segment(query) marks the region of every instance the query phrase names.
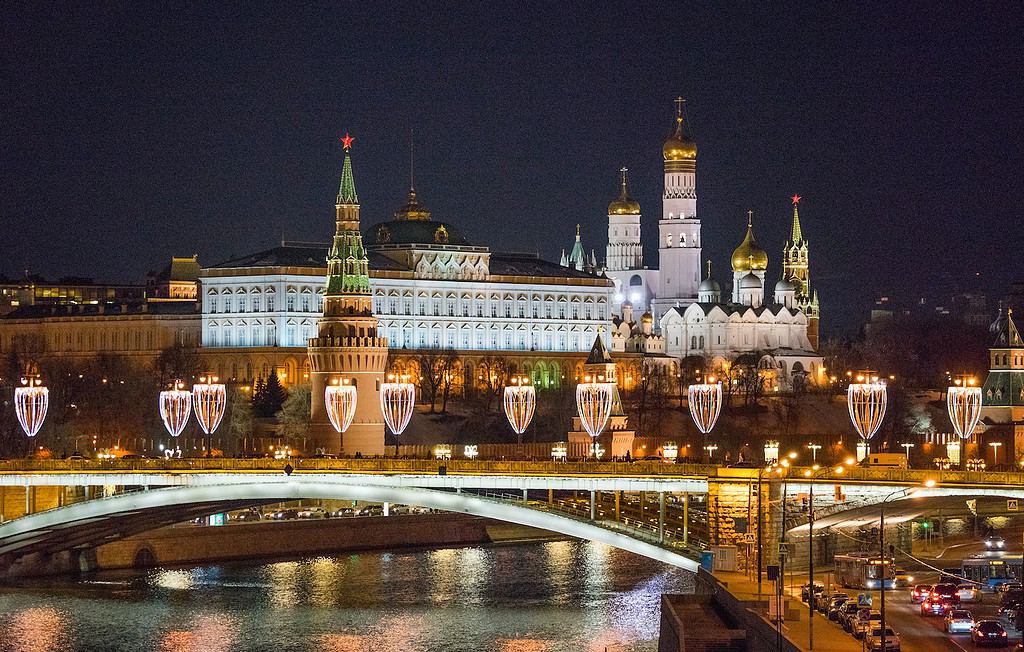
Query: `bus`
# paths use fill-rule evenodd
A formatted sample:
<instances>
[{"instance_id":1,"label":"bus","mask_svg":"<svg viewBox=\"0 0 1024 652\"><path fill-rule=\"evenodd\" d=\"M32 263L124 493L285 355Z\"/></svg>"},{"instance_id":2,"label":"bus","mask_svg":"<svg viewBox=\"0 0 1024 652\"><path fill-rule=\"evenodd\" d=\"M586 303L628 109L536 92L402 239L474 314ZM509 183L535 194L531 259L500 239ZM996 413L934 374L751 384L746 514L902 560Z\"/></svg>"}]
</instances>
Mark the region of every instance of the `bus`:
<instances>
[{"instance_id":1,"label":"bus","mask_svg":"<svg viewBox=\"0 0 1024 652\"><path fill-rule=\"evenodd\" d=\"M861 553L842 554L834 556L836 582L842 586L850 588L879 589L884 581L884 589L896 588L894 559L890 557L880 557L867 552Z\"/></svg>"},{"instance_id":2,"label":"bus","mask_svg":"<svg viewBox=\"0 0 1024 652\"><path fill-rule=\"evenodd\" d=\"M982 555L973 556L963 559L961 567L961 572L964 579L988 588L994 591L1000 584L1015 582L1021 582L1024 577L1024 555L1018 554L1004 554L998 557L986 557Z\"/></svg>"}]
</instances>

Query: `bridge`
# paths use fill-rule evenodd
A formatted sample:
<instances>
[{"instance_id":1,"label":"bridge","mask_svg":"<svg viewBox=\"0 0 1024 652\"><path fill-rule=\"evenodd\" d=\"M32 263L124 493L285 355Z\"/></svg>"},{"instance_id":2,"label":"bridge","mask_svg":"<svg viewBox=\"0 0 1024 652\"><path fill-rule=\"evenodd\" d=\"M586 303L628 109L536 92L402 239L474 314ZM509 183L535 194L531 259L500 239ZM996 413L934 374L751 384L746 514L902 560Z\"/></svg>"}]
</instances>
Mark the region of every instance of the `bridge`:
<instances>
[{"instance_id":1,"label":"bridge","mask_svg":"<svg viewBox=\"0 0 1024 652\"><path fill-rule=\"evenodd\" d=\"M764 541L776 541L784 529L798 533L800 524L781 519L784 504L797 514L800 497L814 490L816 511L838 514L877 503L914 487L914 500L953 496L1000 496L1024 499L1024 473L1005 473L853 468L840 475L810 479L803 477L805 469L791 468L785 478L757 469L678 464L593 462L365 459L321 459L283 460L215 458L211 459L17 460L0 462L0 571L30 557L38 562L56 555L73 555L110 541L211 514L301 499L353 500L389 504L409 504L500 520L603 543L695 572L700 550L711 545L747 542L759 529ZM765 547L765 564L775 558L775 546Z\"/></svg>"}]
</instances>

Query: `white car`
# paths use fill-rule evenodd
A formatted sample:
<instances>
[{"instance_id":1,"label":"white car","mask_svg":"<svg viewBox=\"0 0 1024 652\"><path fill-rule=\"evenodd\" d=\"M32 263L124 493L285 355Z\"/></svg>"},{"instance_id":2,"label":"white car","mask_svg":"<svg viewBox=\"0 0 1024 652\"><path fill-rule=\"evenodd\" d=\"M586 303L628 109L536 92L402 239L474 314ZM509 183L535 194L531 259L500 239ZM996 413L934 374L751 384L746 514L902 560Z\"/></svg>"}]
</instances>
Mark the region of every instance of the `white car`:
<instances>
[{"instance_id":1,"label":"white car","mask_svg":"<svg viewBox=\"0 0 1024 652\"><path fill-rule=\"evenodd\" d=\"M976 585L968 584L960 584L957 588L956 595L961 602L981 602L981 593Z\"/></svg>"},{"instance_id":2,"label":"white car","mask_svg":"<svg viewBox=\"0 0 1024 652\"><path fill-rule=\"evenodd\" d=\"M881 615L879 611L872 611L859 614L853 622L852 633L856 639L863 638L880 627Z\"/></svg>"},{"instance_id":3,"label":"white car","mask_svg":"<svg viewBox=\"0 0 1024 652\"><path fill-rule=\"evenodd\" d=\"M954 609L945 617L944 626L944 630L948 633L971 633L975 626L975 621L970 611L959 609Z\"/></svg>"}]
</instances>

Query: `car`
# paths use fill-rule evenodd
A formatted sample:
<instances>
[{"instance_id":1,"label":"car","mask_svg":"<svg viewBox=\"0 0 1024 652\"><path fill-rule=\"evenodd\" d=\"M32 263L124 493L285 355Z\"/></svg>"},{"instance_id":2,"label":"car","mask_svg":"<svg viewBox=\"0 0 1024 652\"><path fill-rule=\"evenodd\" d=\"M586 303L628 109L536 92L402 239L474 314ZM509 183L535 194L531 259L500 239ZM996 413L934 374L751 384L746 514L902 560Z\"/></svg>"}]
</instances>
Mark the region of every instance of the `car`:
<instances>
[{"instance_id":1,"label":"car","mask_svg":"<svg viewBox=\"0 0 1024 652\"><path fill-rule=\"evenodd\" d=\"M911 604L918 604L924 602L931 594L933 586L929 584L917 584L911 591Z\"/></svg>"},{"instance_id":2,"label":"car","mask_svg":"<svg viewBox=\"0 0 1024 652\"><path fill-rule=\"evenodd\" d=\"M956 595L960 602L981 602L981 598L982 594L978 587L972 584L960 584L957 588Z\"/></svg>"},{"instance_id":3,"label":"car","mask_svg":"<svg viewBox=\"0 0 1024 652\"><path fill-rule=\"evenodd\" d=\"M854 637L859 639L864 637L870 632L878 628L881 620L881 615L879 611L863 609L857 616L853 623L852 632Z\"/></svg>"},{"instance_id":4,"label":"car","mask_svg":"<svg viewBox=\"0 0 1024 652\"><path fill-rule=\"evenodd\" d=\"M801 586L801 600L805 602L809 602L810 585L809 583ZM814 582L814 594L817 595L822 593L826 590L823 584L819 582Z\"/></svg>"},{"instance_id":5,"label":"car","mask_svg":"<svg viewBox=\"0 0 1024 652\"><path fill-rule=\"evenodd\" d=\"M1007 632L999 622L995 620L982 620L977 622L971 636L974 643L979 647L987 645L997 647L1008 647L1008 639Z\"/></svg>"},{"instance_id":6,"label":"car","mask_svg":"<svg viewBox=\"0 0 1024 652\"><path fill-rule=\"evenodd\" d=\"M998 615L1007 620L1012 622L1022 607L1022 601L1009 601L999 606L998 611Z\"/></svg>"},{"instance_id":7,"label":"car","mask_svg":"<svg viewBox=\"0 0 1024 652\"><path fill-rule=\"evenodd\" d=\"M261 520L261 516L259 512L248 510L234 515L233 520L238 521L256 521Z\"/></svg>"},{"instance_id":8,"label":"car","mask_svg":"<svg viewBox=\"0 0 1024 652\"><path fill-rule=\"evenodd\" d=\"M830 601L833 597L844 596L848 594L842 593L834 593L822 592L816 594L814 605L815 610L824 613L826 612Z\"/></svg>"},{"instance_id":9,"label":"car","mask_svg":"<svg viewBox=\"0 0 1024 652\"><path fill-rule=\"evenodd\" d=\"M951 598L956 596L958 585L951 583L940 583L933 586L930 596L931 599Z\"/></svg>"},{"instance_id":10,"label":"car","mask_svg":"<svg viewBox=\"0 0 1024 652\"><path fill-rule=\"evenodd\" d=\"M315 508L306 508L298 511L297 518L302 519L320 519L329 517L325 509L317 507Z\"/></svg>"},{"instance_id":11,"label":"car","mask_svg":"<svg viewBox=\"0 0 1024 652\"><path fill-rule=\"evenodd\" d=\"M906 569L896 569L894 573L895 583L895 587L908 587L914 582L915 578Z\"/></svg>"},{"instance_id":12,"label":"car","mask_svg":"<svg viewBox=\"0 0 1024 652\"><path fill-rule=\"evenodd\" d=\"M355 515L355 510L350 507L346 507L335 510L334 517L350 517Z\"/></svg>"},{"instance_id":13,"label":"car","mask_svg":"<svg viewBox=\"0 0 1024 652\"><path fill-rule=\"evenodd\" d=\"M921 615L925 616L936 615L944 616L959 606L959 602L947 597L943 597L938 599L931 599L927 600L921 604Z\"/></svg>"},{"instance_id":14,"label":"car","mask_svg":"<svg viewBox=\"0 0 1024 652\"><path fill-rule=\"evenodd\" d=\"M969 633L973 631L975 624L974 618L970 611L959 609L955 609L946 615L944 622L944 631L948 633Z\"/></svg>"},{"instance_id":15,"label":"car","mask_svg":"<svg viewBox=\"0 0 1024 652\"><path fill-rule=\"evenodd\" d=\"M1006 545L1005 539L1001 536L996 534L991 534L984 538L984 545L987 550L1004 550Z\"/></svg>"},{"instance_id":16,"label":"car","mask_svg":"<svg viewBox=\"0 0 1024 652\"><path fill-rule=\"evenodd\" d=\"M384 516L384 510L382 505L368 505L359 510L358 516Z\"/></svg>"},{"instance_id":17,"label":"car","mask_svg":"<svg viewBox=\"0 0 1024 652\"><path fill-rule=\"evenodd\" d=\"M996 586L996 591L1003 593L1018 592L1024 591L1024 586L1019 582L1014 582L1010 581L1001 583Z\"/></svg>"},{"instance_id":18,"label":"car","mask_svg":"<svg viewBox=\"0 0 1024 652\"><path fill-rule=\"evenodd\" d=\"M849 596L843 597L833 597L830 601L825 613L828 619L833 621L837 621L839 613L842 607L849 601Z\"/></svg>"},{"instance_id":19,"label":"car","mask_svg":"<svg viewBox=\"0 0 1024 652\"><path fill-rule=\"evenodd\" d=\"M852 624L861 608L853 601L848 601L842 605L838 611L837 622L842 626L845 631L850 632L852 631Z\"/></svg>"},{"instance_id":20,"label":"car","mask_svg":"<svg viewBox=\"0 0 1024 652\"><path fill-rule=\"evenodd\" d=\"M298 510L294 509L284 509L273 513L270 518L273 520L293 520L298 518Z\"/></svg>"},{"instance_id":21,"label":"car","mask_svg":"<svg viewBox=\"0 0 1024 652\"><path fill-rule=\"evenodd\" d=\"M885 642L883 648L882 637L882 629L878 627L872 629L865 639L865 647L871 651L900 652L900 641L899 637L893 629L887 626L885 629Z\"/></svg>"}]
</instances>

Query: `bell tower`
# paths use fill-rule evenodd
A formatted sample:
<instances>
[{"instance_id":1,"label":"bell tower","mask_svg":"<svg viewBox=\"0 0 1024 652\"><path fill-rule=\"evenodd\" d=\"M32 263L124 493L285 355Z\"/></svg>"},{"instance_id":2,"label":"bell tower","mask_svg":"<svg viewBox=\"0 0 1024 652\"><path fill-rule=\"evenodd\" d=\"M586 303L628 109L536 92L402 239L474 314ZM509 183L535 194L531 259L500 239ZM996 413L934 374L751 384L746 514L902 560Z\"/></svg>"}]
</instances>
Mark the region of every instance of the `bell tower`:
<instances>
[{"instance_id":1,"label":"bell tower","mask_svg":"<svg viewBox=\"0 0 1024 652\"><path fill-rule=\"evenodd\" d=\"M318 323L318 335L308 341L308 353L311 364L311 436L315 447L334 453L380 455L384 454L384 423L379 404L379 395L388 356L388 339L378 336L376 318L373 314L367 257L360 230L360 210L353 177L350 150L354 139L347 134L342 140L345 153L341 181L336 203L336 229L327 260L327 274L323 315ZM340 438L330 424L324 403L325 388L335 379L344 379L356 387L357 403L353 423Z\"/></svg>"}]
</instances>

